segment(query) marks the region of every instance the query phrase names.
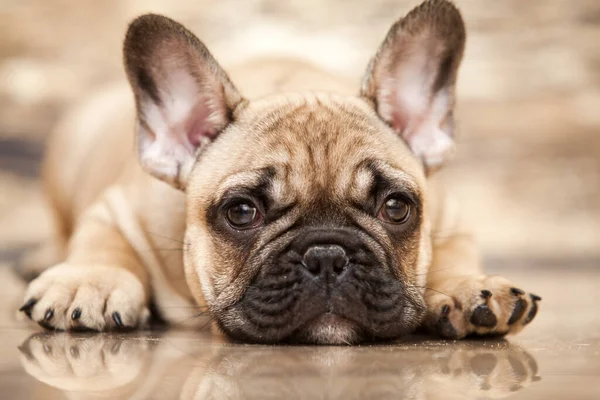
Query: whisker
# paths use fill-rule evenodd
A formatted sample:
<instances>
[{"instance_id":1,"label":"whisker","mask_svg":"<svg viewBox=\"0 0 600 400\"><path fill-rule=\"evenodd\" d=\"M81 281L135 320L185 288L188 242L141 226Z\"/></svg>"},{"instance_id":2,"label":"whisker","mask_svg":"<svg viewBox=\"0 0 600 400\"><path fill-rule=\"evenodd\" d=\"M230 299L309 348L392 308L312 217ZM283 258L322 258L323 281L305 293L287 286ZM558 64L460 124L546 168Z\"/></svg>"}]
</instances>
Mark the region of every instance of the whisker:
<instances>
[{"instance_id":1,"label":"whisker","mask_svg":"<svg viewBox=\"0 0 600 400\"><path fill-rule=\"evenodd\" d=\"M408 286L408 287L417 288L419 288L432 291L443 295L451 298L453 297L449 295L438 290L431 288L427 286L409 285Z\"/></svg>"},{"instance_id":2,"label":"whisker","mask_svg":"<svg viewBox=\"0 0 600 400\"><path fill-rule=\"evenodd\" d=\"M206 316L210 314L208 310L199 313L195 315L193 315L189 317L183 318L182 320L172 323L172 326L184 325L198 318Z\"/></svg>"},{"instance_id":3,"label":"whisker","mask_svg":"<svg viewBox=\"0 0 600 400\"><path fill-rule=\"evenodd\" d=\"M159 237L184 245L186 244L185 242L178 239L172 238L168 236L163 235L153 232L148 231L146 232L150 234Z\"/></svg>"},{"instance_id":4,"label":"whisker","mask_svg":"<svg viewBox=\"0 0 600 400\"><path fill-rule=\"evenodd\" d=\"M421 276L439 272L451 269L456 268L456 266L451 266L449 267L439 268L431 270L428 270L428 271L424 273L412 275L415 276Z\"/></svg>"},{"instance_id":5,"label":"whisker","mask_svg":"<svg viewBox=\"0 0 600 400\"><path fill-rule=\"evenodd\" d=\"M473 236L472 234L464 233L452 233L446 234L434 233L430 235L431 238L435 240L441 239L462 238L472 238Z\"/></svg>"},{"instance_id":6,"label":"whisker","mask_svg":"<svg viewBox=\"0 0 600 400\"><path fill-rule=\"evenodd\" d=\"M211 316L206 323L199 327L198 331L204 331L204 329L208 327L212 322L214 322L216 318L213 316Z\"/></svg>"},{"instance_id":7,"label":"whisker","mask_svg":"<svg viewBox=\"0 0 600 400\"><path fill-rule=\"evenodd\" d=\"M138 251L143 252L152 252L156 251L160 252L167 251L182 251L185 249L181 248L148 248L146 249L141 249Z\"/></svg>"}]
</instances>

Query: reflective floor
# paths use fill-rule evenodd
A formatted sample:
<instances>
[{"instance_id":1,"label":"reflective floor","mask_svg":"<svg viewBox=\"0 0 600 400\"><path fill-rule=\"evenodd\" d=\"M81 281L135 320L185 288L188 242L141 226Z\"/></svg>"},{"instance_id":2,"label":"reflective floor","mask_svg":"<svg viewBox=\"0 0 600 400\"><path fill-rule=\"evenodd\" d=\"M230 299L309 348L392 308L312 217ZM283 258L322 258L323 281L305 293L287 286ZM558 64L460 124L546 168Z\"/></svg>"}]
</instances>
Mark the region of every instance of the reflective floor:
<instances>
[{"instance_id":1,"label":"reflective floor","mask_svg":"<svg viewBox=\"0 0 600 400\"><path fill-rule=\"evenodd\" d=\"M1 279L4 312L0 330L0 399L205 399L351 399L355 398L444 399L512 398L523 399L600 399L600 314L597 309L600 298L600 268L533 268L526 270L514 266L502 272L543 296L542 308L535 321L522 333L505 341L434 341L416 337L392 344L354 347L286 347L231 344L222 338L191 331L146 332L125 334L73 334L44 332L28 323L14 321L13 305L18 286L3 268Z\"/></svg>"}]
</instances>

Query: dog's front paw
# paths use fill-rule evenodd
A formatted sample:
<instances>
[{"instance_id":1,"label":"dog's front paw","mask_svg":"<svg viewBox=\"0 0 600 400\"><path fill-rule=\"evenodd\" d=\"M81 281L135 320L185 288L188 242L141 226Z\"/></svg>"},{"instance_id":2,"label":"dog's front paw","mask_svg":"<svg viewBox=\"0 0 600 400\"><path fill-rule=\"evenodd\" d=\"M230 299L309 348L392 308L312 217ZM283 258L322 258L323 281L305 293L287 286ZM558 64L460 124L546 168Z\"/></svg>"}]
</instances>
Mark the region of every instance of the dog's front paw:
<instances>
[{"instance_id":1,"label":"dog's front paw","mask_svg":"<svg viewBox=\"0 0 600 400\"><path fill-rule=\"evenodd\" d=\"M99 331L114 329L132 328L145 323L149 315L144 289L139 279L130 272L119 267L97 266L76 266L61 264L48 270L32 281L26 291L25 302L19 310L47 329L69 330L88 329Z\"/></svg>"},{"instance_id":2,"label":"dog's front paw","mask_svg":"<svg viewBox=\"0 0 600 400\"><path fill-rule=\"evenodd\" d=\"M500 336L517 333L533 320L538 312L540 297L532 293L528 293L505 278L498 276L465 276L448 280L426 292L425 297L428 312L426 326L440 336L446 338L457 339L472 335L477 336Z\"/></svg>"}]
</instances>

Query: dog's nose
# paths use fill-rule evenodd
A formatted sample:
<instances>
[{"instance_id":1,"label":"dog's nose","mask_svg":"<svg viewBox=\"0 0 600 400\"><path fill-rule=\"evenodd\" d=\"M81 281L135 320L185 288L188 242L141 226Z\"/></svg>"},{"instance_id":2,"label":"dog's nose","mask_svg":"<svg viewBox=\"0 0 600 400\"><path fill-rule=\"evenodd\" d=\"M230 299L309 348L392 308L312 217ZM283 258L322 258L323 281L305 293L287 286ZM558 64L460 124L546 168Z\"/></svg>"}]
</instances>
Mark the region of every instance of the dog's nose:
<instances>
[{"instance_id":1,"label":"dog's nose","mask_svg":"<svg viewBox=\"0 0 600 400\"><path fill-rule=\"evenodd\" d=\"M311 275L316 276L322 275L325 276L337 276L341 274L348 265L349 260L344 249L338 245L327 245L319 244L308 248L303 257L302 264Z\"/></svg>"}]
</instances>

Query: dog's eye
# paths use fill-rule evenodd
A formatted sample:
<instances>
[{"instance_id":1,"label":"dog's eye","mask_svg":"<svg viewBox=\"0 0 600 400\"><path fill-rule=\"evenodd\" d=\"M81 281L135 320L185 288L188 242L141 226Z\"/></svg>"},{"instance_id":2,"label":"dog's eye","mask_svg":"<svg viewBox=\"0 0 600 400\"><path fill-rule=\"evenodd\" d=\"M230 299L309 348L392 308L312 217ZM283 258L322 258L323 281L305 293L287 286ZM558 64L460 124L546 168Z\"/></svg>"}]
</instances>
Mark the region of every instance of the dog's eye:
<instances>
[{"instance_id":1,"label":"dog's eye","mask_svg":"<svg viewBox=\"0 0 600 400\"><path fill-rule=\"evenodd\" d=\"M260 214L257 209L253 204L245 202L241 202L233 205L228 208L226 212L227 221L233 228L238 229L246 229L254 227L260 222Z\"/></svg>"},{"instance_id":2,"label":"dog's eye","mask_svg":"<svg viewBox=\"0 0 600 400\"><path fill-rule=\"evenodd\" d=\"M411 205L404 199L397 197L389 197L385 202L381 208L378 215L379 219L383 220L383 221L395 224L402 224L408 221L410 217L411 213Z\"/></svg>"}]
</instances>

